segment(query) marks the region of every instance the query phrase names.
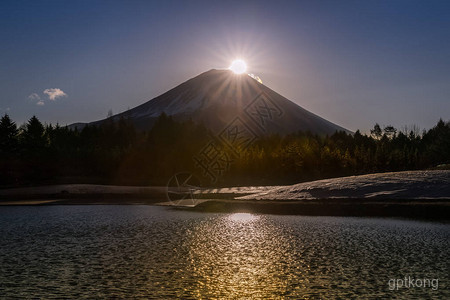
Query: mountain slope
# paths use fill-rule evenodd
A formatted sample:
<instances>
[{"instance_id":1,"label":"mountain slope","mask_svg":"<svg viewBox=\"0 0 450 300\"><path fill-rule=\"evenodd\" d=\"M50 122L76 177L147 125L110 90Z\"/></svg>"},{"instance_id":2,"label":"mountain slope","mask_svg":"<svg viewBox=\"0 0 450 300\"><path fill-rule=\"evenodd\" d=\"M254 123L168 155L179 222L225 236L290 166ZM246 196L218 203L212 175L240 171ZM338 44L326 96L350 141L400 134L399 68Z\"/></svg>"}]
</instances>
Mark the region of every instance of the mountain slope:
<instances>
[{"instance_id":1,"label":"mountain slope","mask_svg":"<svg viewBox=\"0 0 450 300\"><path fill-rule=\"evenodd\" d=\"M123 117L129 119L140 129L149 129L160 114L164 113L178 120L191 119L195 122L202 123L214 132L219 132L231 124L240 124L257 135L271 133L286 134L301 130L319 134L331 134L338 130L347 130L320 117L304 109L247 75L236 75L228 70L217 70L213 69L197 76L183 83L163 94L128 111L112 116L115 121ZM100 120L89 124L98 124L106 120ZM76 126L81 127L79 122Z\"/></svg>"}]
</instances>

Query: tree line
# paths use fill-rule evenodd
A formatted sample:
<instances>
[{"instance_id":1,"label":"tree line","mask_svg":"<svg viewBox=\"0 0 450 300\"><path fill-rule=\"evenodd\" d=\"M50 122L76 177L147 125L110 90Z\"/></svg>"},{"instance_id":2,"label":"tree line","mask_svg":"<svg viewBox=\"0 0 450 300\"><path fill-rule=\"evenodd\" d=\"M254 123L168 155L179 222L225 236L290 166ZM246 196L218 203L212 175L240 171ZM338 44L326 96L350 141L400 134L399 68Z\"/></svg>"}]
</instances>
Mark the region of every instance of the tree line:
<instances>
[{"instance_id":1,"label":"tree line","mask_svg":"<svg viewBox=\"0 0 450 300\"><path fill-rule=\"evenodd\" d=\"M319 136L305 131L283 136L273 135L260 138L237 154L226 148L215 147L211 141L217 141L216 137L205 127L190 121L178 122L163 113L149 131L138 131L130 120L122 119L114 122L111 117L99 126L88 125L79 130L57 125L43 124L34 116L25 124L19 127L5 114L0 121L0 186L18 186L35 184L84 183L139 185L165 185L171 176L180 172L190 172L197 176L203 184L208 186L272 184L287 184L317 179L377 172L426 169L450 164L450 123L439 120L433 128L420 133L415 129L399 131L391 126L382 127L376 124L369 134L337 132L330 136ZM208 153L209 170L198 159Z\"/></svg>"}]
</instances>

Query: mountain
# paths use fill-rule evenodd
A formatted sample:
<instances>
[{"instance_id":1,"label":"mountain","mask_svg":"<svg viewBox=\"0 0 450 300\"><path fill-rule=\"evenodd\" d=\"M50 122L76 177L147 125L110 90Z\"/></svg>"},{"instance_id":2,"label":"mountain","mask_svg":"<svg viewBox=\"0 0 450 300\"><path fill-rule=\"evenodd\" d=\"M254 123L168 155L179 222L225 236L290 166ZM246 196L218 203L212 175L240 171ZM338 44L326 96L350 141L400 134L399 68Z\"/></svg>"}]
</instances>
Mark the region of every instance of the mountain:
<instances>
[{"instance_id":1,"label":"mountain","mask_svg":"<svg viewBox=\"0 0 450 300\"><path fill-rule=\"evenodd\" d=\"M161 95L134 108L110 117L114 120L118 120L123 117L130 120L140 129L150 129L159 115L163 113L177 120L191 120L198 123L202 123L214 132L219 132L226 128L235 127L250 131L256 136L271 133L287 134L301 130L321 135L334 133L336 131L349 131L318 116L306 110L267 87L251 77L244 74L236 75L232 71L211 69L181 84ZM81 128L86 124L76 123L69 126ZM105 121L105 119L88 124L96 125Z\"/></svg>"}]
</instances>

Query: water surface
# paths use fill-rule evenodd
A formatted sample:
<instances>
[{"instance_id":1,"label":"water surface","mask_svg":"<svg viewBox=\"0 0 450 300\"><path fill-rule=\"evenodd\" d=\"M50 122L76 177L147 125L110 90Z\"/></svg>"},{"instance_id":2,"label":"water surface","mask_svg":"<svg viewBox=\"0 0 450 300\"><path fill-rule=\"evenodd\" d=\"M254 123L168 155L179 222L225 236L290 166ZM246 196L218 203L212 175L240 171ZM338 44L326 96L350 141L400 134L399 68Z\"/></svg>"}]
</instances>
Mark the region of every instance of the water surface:
<instances>
[{"instance_id":1,"label":"water surface","mask_svg":"<svg viewBox=\"0 0 450 300\"><path fill-rule=\"evenodd\" d=\"M448 284L450 265L450 225L402 220L340 217L319 217L186 212L153 206L32 206L28 207L0 207L0 295L6 298L140 298L273 298L327 298L364 296L368 298L396 297L412 299L429 298L443 299L450 296ZM413 287L390 290L389 280L407 277L439 279L438 289Z\"/></svg>"}]
</instances>

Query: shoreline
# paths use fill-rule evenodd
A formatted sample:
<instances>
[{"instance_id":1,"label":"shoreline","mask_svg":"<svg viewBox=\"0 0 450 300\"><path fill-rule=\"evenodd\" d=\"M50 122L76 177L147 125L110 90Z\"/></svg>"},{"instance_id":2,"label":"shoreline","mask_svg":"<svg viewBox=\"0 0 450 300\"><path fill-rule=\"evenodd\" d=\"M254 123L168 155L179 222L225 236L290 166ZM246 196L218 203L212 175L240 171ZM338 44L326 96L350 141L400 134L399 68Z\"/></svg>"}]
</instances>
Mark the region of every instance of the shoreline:
<instances>
[{"instance_id":1,"label":"shoreline","mask_svg":"<svg viewBox=\"0 0 450 300\"><path fill-rule=\"evenodd\" d=\"M161 199L141 199L137 198L124 200L123 198L108 198L85 198L59 199L44 199L4 201L0 201L0 206L36 206L71 205L140 205L163 206L170 209L206 213L249 213L282 215L327 216L368 217L391 217L444 222L450 222L450 199L432 199L414 200L408 199L398 200L386 200L378 201L363 199L340 199L300 200L247 200L225 199L206 199L196 200L196 205L182 205L178 206Z\"/></svg>"},{"instance_id":2,"label":"shoreline","mask_svg":"<svg viewBox=\"0 0 450 300\"><path fill-rule=\"evenodd\" d=\"M371 217L398 217L412 219L439 221L450 222L450 199L423 201L400 200L369 201L365 199L349 199L336 201L332 199L323 199L319 200L295 201L230 201L212 200L201 203L190 210L201 212L253 213L283 215L325 216Z\"/></svg>"},{"instance_id":3,"label":"shoreline","mask_svg":"<svg viewBox=\"0 0 450 300\"><path fill-rule=\"evenodd\" d=\"M262 186L197 189L193 190L184 189L177 190L180 200L168 198L167 187L161 186L142 187L130 186L115 186L80 184L31 187L8 189L0 189L0 206L37 205L157 205L199 212L243 212L286 215L383 217L401 217L419 219L450 221L450 171L406 171L374 174L328 179L285 186Z\"/></svg>"}]
</instances>

